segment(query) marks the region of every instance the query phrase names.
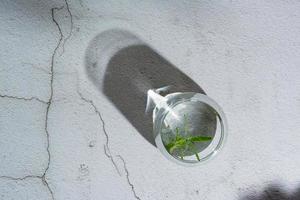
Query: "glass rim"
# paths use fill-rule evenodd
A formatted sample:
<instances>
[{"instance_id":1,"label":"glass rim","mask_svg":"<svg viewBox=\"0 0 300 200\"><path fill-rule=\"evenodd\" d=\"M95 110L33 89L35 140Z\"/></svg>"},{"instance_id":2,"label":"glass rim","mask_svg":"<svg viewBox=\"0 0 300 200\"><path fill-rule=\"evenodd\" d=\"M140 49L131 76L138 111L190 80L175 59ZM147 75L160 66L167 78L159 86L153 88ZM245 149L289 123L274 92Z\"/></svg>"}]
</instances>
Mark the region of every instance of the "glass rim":
<instances>
[{"instance_id":1,"label":"glass rim","mask_svg":"<svg viewBox=\"0 0 300 200\"><path fill-rule=\"evenodd\" d=\"M166 149L164 144L163 143L160 130L162 126L162 124L166 116L169 112L170 111L165 110L161 113L159 113L160 109L157 111L155 115L158 115L158 113L162 116L158 118L156 116L155 120L153 128L154 128L154 135L156 132L155 141L156 145L163 155L171 161L184 166L196 166L205 163L212 158L223 148L224 144L227 139L228 129L227 120L225 114L220 106L212 99L206 95L205 94L190 92L184 92L182 93L177 93L179 94L174 93L168 94L171 96L176 95L176 97L179 97L179 100L173 105L170 106L173 107L183 102L188 101L202 102L206 104L212 108L217 114L221 128L221 134L220 138L218 142L209 154L202 158L198 161L186 160L182 161L172 156ZM180 99L180 95L184 95L187 94L194 95L186 99ZM165 97L168 98L168 95Z\"/></svg>"}]
</instances>

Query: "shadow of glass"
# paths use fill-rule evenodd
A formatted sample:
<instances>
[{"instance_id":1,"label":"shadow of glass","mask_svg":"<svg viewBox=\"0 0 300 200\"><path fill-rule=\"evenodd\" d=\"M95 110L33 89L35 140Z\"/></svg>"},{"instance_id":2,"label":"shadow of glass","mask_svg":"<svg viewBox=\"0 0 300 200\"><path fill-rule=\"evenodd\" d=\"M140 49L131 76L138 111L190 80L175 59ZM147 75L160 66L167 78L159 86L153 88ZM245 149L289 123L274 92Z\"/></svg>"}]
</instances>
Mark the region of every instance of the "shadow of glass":
<instances>
[{"instance_id":1,"label":"shadow of glass","mask_svg":"<svg viewBox=\"0 0 300 200\"><path fill-rule=\"evenodd\" d=\"M270 185L263 189L263 191L259 193L255 192L253 192L239 199L241 200L300 200L300 188L293 192L289 192L281 188L283 188L283 187L277 184L272 184L274 185Z\"/></svg>"},{"instance_id":2,"label":"shadow of glass","mask_svg":"<svg viewBox=\"0 0 300 200\"><path fill-rule=\"evenodd\" d=\"M121 30L112 30L101 34L93 40L87 51L86 60L87 73L93 82L116 107L147 141L155 146L154 137L152 131L152 114L145 114L145 110L147 98L147 92L149 89L162 87L168 85L172 85L170 92L191 92L205 93L195 82L173 65L161 56L150 47L131 33Z\"/></svg>"}]
</instances>

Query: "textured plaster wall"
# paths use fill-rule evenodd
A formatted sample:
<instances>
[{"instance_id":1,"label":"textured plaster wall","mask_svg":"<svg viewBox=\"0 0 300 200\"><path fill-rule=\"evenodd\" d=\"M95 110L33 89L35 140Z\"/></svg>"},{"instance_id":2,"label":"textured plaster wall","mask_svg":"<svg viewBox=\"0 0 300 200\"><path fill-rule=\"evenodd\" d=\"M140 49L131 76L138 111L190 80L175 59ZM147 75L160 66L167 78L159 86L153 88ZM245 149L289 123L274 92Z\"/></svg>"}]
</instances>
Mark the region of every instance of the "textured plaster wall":
<instances>
[{"instance_id":1,"label":"textured plaster wall","mask_svg":"<svg viewBox=\"0 0 300 200\"><path fill-rule=\"evenodd\" d=\"M0 1L0 190L0 199L29 200L47 199L51 200L118 199L177 199L240 200L263 197L271 199L270 195L296 197L300 186L300 14L300 2L295 0L275 1L120 1L81 0L40 1ZM117 28L129 31L140 38L162 56L192 79L223 107L229 122L229 136L225 147L220 155L205 165L194 168L179 167L165 159L158 150L145 139L108 99L90 79L86 69L86 52L92 40L104 31Z\"/></svg>"}]
</instances>

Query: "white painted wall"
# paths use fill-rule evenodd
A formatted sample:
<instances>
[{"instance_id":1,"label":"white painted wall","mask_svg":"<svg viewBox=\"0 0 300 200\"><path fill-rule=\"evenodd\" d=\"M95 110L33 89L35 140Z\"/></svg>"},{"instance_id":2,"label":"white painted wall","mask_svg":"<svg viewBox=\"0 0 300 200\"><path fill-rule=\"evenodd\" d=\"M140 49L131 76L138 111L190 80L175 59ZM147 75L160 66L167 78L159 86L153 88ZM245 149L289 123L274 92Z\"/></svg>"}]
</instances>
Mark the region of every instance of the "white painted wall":
<instances>
[{"instance_id":1,"label":"white painted wall","mask_svg":"<svg viewBox=\"0 0 300 200\"><path fill-rule=\"evenodd\" d=\"M204 199L215 200L242 199L249 194L257 194L270 184L279 184L290 194L300 187L300 55L300 2L295 0L274 1L112 1L89 0L47 1L0 1L0 4L0 132L0 199L34 200L39 199L71 200L96 199L114 200L123 199ZM87 77L84 60L87 47L94 37L104 31L113 28L126 29L138 36L194 80L214 99L222 106L227 116L229 125L229 136L226 146L218 157L207 164L196 168L186 168L172 163L163 157L159 151L146 141L94 85Z\"/></svg>"}]
</instances>

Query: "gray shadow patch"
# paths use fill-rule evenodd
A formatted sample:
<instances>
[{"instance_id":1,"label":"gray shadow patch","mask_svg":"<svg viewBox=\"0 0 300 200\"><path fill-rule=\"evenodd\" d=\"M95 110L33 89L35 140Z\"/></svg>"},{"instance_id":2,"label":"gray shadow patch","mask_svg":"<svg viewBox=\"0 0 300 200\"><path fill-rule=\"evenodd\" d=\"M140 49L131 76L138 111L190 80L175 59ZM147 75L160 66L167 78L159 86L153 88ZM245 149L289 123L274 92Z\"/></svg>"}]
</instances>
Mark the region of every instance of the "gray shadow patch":
<instances>
[{"instance_id":1,"label":"gray shadow patch","mask_svg":"<svg viewBox=\"0 0 300 200\"><path fill-rule=\"evenodd\" d=\"M271 184L267 186L260 192L253 191L241 197L240 200L300 200L300 187L298 187L298 189L290 192L285 190L283 186L279 184Z\"/></svg>"},{"instance_id":2,"label":"gray shadow patch","mask_svg":"<svg viewBox=\"0 0 300 200\"><path fill-rule=\"evenodd\" d=\"M89 77L95 85L116 107L123 115L149 143L155 145L152 129L153 124L152 119L152 115L146 115L145 110L147 98L147 91L152 88L158 88L168 85L172 85L170 92L195 92L205 94L201 87L185 74L161 56L154 50L137 37L127 31L121 30L110 30L100 34L92 40L86 52L86 68Z\"/></svg>"}]
</instances>

